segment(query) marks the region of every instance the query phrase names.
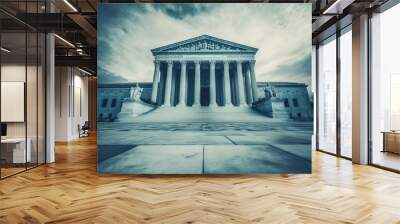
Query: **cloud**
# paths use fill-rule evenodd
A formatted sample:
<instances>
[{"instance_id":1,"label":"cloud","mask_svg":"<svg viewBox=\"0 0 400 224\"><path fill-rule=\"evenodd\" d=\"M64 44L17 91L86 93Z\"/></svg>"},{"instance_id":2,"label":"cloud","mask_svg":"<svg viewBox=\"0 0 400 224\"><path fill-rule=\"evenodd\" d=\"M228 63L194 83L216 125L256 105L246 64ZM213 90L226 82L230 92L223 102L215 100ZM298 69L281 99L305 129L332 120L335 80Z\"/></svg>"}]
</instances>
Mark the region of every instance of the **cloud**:
<instances>
[{"instance_id":1,"label":"cloud","mask_svg":"<svg viewBox=\"0 0 400 224\"><path fill-rule=\"evenodd\" d=\"M163 12L173 18L182 20L188 17L198 15L196 14L204 13L212 9L213 8L213 4L205 4L197 3L195 4L158 4L154 5L154 8Z\"/></svg>"},{"instance_id":2,"label":"cloud","mask_svg":"<svg viewBox=\"0 0 400 224\"><path fill-rule=\"evenodd\" d=\"M311 73L311 54L307 54L302 57L299 58L287 63L284 63L278 66L273 70L270 73L265 74L265 76L261 76L259 81L281 81L283 80L293 82L298 82L305 83L308 85L312 84L311 83L310 75ZM274 74L274 76L270 77L270 75L268 74Z\"/></svg>"},{"instance_id":3,"label":"cloud","mask_svg":"<svg viewBox=\"0 0 400 224\"><path fill-rule=\"evenodd\" d=\"M287 81L294 75L299 82L309 82L312 74L295 63L307 58L311 59L311 4L219 4L211 3L209 4L103 4L99 9L99 18L98 27L99 39L98 66L104 70L133 82L138 81L151 82L154 68L153 61L153 56L150 51L152 49L205 34L257 48L259 49L256 55L256 78L260 81ZM296 69L303 70L296 73Z\"/></svg>"},{"instance_id":4,"label":"cloud","mask_svg":"<svg viewBox=\"0 0 400 224\"><path fill-rule=\"evenodd\" d=\"M100 68L98 71L101 75L98 78L98 82L101 83L123 83L128 82L128 80L122 77L104 70Z\"/></svg>"}]
</instances>

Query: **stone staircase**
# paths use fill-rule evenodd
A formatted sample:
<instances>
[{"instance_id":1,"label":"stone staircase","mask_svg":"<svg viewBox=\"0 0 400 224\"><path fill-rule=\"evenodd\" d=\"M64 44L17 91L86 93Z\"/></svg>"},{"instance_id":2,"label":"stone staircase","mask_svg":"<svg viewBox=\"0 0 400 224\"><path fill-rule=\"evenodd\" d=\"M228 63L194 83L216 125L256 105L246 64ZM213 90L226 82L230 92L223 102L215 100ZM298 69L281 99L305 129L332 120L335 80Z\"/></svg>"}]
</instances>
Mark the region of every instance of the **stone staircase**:
<instances>
[{"instance_id":1,"label":"stone staircase","mask_svg":"<svg viewBox=\"0 0 400 224\"><path fill-rule=\"evenodd\" d=\"M194 107L170 107L162 106L150 112L133 118L131 122L259 122L272 121L276 120L266 116L254 110L251 107L247 106L238 107L234 106L222 107L200 107L202 106Z\"/></svg>"}]
</instances>

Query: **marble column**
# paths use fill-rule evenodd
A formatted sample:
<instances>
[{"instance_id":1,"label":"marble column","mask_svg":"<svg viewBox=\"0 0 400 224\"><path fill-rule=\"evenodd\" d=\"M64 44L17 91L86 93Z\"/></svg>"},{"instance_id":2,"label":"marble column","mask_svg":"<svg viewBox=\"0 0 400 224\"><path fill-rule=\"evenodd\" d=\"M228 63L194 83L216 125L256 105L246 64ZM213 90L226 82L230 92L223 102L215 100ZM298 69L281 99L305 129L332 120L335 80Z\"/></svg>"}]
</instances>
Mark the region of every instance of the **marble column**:
<instances>
[{"instance_id":1,"label":"marble column","mask_svg":"<svg viewBox=\"0 0 400 224\"><path fill-rule=\"evenodd\" d=\"M176 105L176 101L175 99L177 98L176 95L177 82L176 84L177 77L176 70L175 72L173 68L172 70L172 74L171 91L171 106L175 106Z\"/></svg>"},{"instance_id":2,"label":"marble column","mask_svg":"<svg viewBox=\"0 0 400 224\"><path fill-rule=\"evenodd\" d=\"M253 100L252 96L251 79L251 72L249 66L246 70L245 77L246 91L247 101L249 105L252 105Z\"/></svg>"},{"instance_id":3,"label":"marble column","mask_svg":"<svg viewBox=\"0 0 400 224\"><path fill-rule=\"evenodd\" d=\"M224 88L225 102L225 106L232 106L231 95L230 81L229 70L229 61L224 61Z\"/></svg>"},{"instance_id":4,"label":"marble column","mask_svg":"<svg viewBox=\"0 0 400 224\"><path fill-rule=\"evenodd\" d=\"M172 75L173 61L168 61L167 64L168 62L167 74L165 88L164 105L167 106L171 106L171 91L172 79Z\"/></svg>"},{"instance_id":5,"label":"marble column","mask_svg":"<svg viewBox=\"0 0 400 224\"><path fill-rule=\"evenodd\" d=\"M250 61L250 65L251 79L252 94L253 102L259 101L258 100L258 96L256 80L255 75L255 60L251 60L253 61Z\"/></svg>"},{"instance_id":6,"label":"marble column","mask_svg":"<svg viewBox=\"0 0 400 224\"><path fill-rule=\"evenodd\" d=\"M199 106L201 105L200 102L201 84L200 73L201 72L200 69L201 62L199 61L195 61L195 87L194 98L194 102L193 106Z\"/></svg>"},{"instance_id":7,"label":"marble column","mask_svg":"<svg viewBox=\"0 0 400 224\"><path fill-rule=\"evenodd\" d=\"M245 98L244 85L243 76L242 65L242 61L238 61L236 62L237 66L237 76L238 92L239 98L238 96L239 102L239 106L243 106L245 103Z\"/></svg>"},{"instance_id":8,"label":"marble column","mask_svg":"<svg viewBox=\"0 0 400 224\"><path fill-rule=\"evenodd\" d=\"M155 60L154 63L155 67L153 79L152 92L151 98L151 102L156 103L157 103L157 101L158 85L160 78L160 62Z\"/></svg>"},{"instance_id":9,"label":"marble column","mask_svg":"<svg viewBox=\"0 0 400 224\"><path fill-rule=\"evenodd\" d=\"M161 106L162 104L163 106L165 95L165 90L166 76L165 72L163 72L161 64L160 65L160 79L159 83L158 90L157 104Z\"/></svg>"},{"instance_id":10,"label":"marble column","mask_svg":"<svg viewBox=\"0 0 400 224\"><path fill-rule=\"evenodd\" d=\"M187 86L186 79L187 81L186 66L186 61L181 61L181 67L180 84L179 97L179 101L178 106L186 106L186 90Z\"/></svg>"},{"instance_id":11,"label":"marble column","mask_svg":"<svg viewBox=\"0 0 400 224\"><path fill-rule=\"evenodd\" d=\"M210 96L210 102L209 106L213 107L216 106L217 106L216 101L216 85L215 68L216 62L214 61L210 61L210 93L209 98Z\"/></svg>"}]
</instances>

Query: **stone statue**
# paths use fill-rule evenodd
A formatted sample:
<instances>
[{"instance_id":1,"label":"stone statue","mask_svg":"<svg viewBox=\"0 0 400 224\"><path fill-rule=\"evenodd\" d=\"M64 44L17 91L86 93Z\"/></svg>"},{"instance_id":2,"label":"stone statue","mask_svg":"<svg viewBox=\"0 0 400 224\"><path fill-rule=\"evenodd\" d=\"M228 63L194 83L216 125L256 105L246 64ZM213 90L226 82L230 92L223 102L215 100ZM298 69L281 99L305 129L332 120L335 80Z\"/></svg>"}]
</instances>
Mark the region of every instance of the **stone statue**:
<instances>
[{"instance_id":1,"label":"stone statue","mask_svg":"<svg viewBox=\"0 0 400 224\"><path fill-rule=\"evenodd\" d=\"M276 97L275 90L271 87L268 86L263 89L265 94L265 98L268 99L273 98L271 97Z\"/></svg>"},{"instance_id":2,"label":"stone statue","mask_svg":"<svg viewBox=\"0 0 400 224\"><path fill-rule=\"evenodd\" d=\"M143 91L143 88L140 88L137 82L135 87L131 87L130 90L130 100L135 101L140 101L140 98Z\"/></svg>"}]
</instances>

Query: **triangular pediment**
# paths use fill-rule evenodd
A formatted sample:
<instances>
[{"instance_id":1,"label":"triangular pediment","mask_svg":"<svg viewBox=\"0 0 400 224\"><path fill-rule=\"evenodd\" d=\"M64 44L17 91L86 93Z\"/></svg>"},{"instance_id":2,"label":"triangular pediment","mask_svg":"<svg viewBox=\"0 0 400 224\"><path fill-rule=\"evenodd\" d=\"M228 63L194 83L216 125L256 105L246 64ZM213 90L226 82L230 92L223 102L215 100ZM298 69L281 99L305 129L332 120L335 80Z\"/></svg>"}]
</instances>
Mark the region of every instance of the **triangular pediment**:
<instances>
[{"instance_id":1,"label":"triangular pediment","mask_svg":"<svg viewBox=\"0 0 400 224\"><path fill-rule=\"evenodd\" d=\"M161 47L151 50L153 54L161 53L188 52L243 52L254 53L258 50L255 48L240 44L225 40L206 35L201 36L197 37L186 40L172 44Z\"/></svg>"}]
</instances>

